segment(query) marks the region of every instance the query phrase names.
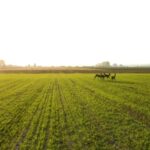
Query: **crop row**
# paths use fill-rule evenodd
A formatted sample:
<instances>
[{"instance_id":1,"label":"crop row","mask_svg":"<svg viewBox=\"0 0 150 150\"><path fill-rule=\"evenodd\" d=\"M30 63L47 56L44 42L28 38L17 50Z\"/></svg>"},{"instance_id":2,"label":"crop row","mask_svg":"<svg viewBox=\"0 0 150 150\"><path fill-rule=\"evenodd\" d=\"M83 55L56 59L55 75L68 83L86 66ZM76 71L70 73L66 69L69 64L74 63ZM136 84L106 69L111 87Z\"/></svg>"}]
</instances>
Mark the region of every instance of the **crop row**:
<instances>
[{"instance_id":1,"label":"crop row","mask_svg":"<svg viewBox=\"0 0 150 150\"><path fill-rule=\"evenodd\" d=\"M92 74L78 74L74 75L58 74L44 75L17 75L13 75L12 81L10 77L2 80L0 77L0 149L20 150L29 149L33 150L62 149L120 149L124 150L129 149L149 149L150 147L150 101L149 86L150 80L148 75L123 75L117 76L117 81L104 80L94 80ZM7 84L3 84L5 80Z\"/></svg>"}]
</instances>

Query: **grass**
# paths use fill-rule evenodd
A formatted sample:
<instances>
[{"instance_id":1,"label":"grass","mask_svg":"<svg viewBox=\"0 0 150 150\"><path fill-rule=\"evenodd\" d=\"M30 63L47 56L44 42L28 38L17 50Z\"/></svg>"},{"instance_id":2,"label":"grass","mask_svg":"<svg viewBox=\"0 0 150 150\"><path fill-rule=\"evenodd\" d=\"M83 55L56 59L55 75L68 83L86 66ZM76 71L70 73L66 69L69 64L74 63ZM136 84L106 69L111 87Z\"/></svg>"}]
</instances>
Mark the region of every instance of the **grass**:
<instances>
[{"instance_id":1,"label":"grass","mask_svg":"<svg viewBox=\"0 0 150 150\"><path fill-rule=\"evenodd\" d=\"M129 149L134 150L146 150L150 149L150 74L117 74L117 81L94 79L94 74L1 74L0 77L0 149L3 150L13 149L20 150L29 149L33 150L60 149L84 149L127 150Z\"/></svg>"}]
</instances>

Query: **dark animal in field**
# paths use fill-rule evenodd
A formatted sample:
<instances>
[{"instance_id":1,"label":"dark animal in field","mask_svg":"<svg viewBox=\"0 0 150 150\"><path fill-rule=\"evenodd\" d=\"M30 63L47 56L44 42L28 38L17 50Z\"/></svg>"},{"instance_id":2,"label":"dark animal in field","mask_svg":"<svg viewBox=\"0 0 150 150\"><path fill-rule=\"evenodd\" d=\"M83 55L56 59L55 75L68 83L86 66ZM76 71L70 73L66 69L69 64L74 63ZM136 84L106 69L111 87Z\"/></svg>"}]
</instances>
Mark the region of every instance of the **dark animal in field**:
<instances>
[{"instance_id":1,"label":"dark animal in field","mask_svg":"<svg viewBox=\"0 0 150 150\"><path fill-rule=\"evenodd\" d=\"M114 80L116 79L116 72L112 77L111 75L111 79Z\"/></svg>"},{"instance_id":2,"label":"dark animal in field","mask_svg":"<svg viewBox=\"0 0 150 150\"><path fill-rule=\"evenodd\" d=\"M105 77L105 75L101 73L102 74L97 74L95 75L95 79L98 78L104 79Z\"/></svg>"},{"instance_id":3,"label":"dark animal in field","mask_svg":"<svg viewBox=\"0 0 150 150\"><path fill-rule=\"evenodd\" d=\"M104 74L106 78L110 78L110 75L112 74L108 73L104 73Z\"/></svg>"}]
</instances>

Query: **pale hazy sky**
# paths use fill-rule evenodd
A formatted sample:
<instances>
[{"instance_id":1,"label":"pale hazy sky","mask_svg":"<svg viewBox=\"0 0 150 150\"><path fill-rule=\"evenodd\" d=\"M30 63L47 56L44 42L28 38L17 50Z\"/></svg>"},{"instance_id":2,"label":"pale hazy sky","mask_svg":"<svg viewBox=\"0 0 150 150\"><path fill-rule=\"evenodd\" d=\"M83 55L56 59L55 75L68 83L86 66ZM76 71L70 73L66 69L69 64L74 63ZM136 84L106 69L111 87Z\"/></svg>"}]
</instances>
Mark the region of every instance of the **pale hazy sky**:
<instances>
[{"instance_id":1,"label":"pale hazy sky","mask_svg":"<svg viewBox=\"0 0 150 150\"><path fill-rule=\"evenodd\" d=\"M150 0L80 0L4 0L0 0L0 59L5 59L7 63L23 65L31 64L35 63L39 65L93 65L102 61L108 60L112 63L131 64L150 64Z\"/></svg>"}]
</instances>

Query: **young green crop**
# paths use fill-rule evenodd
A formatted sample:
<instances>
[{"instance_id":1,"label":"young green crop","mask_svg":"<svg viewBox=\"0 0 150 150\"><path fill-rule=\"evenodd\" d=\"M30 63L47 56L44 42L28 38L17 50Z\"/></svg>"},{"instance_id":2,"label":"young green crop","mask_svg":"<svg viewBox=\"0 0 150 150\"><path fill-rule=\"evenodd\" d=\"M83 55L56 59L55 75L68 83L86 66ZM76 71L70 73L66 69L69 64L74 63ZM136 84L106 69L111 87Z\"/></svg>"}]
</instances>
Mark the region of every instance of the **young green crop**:
<instances>
[{"instance_id":1,"label":"young green crop","mask_svg":"<svg viewBox=\"0 0 150 150\"><path fill-rule=\"evenodd\" d=\"M94 80L94 74L5 74L0 75L0 149L19 150L30 149L28 150L67 149L98 149L123 150L130 149L134 150L143 149L145 150L150 149L150 74L117 74L117 79L114 81L107 79L103 80L99 79Z\"/></svg>"}]
</instances>

